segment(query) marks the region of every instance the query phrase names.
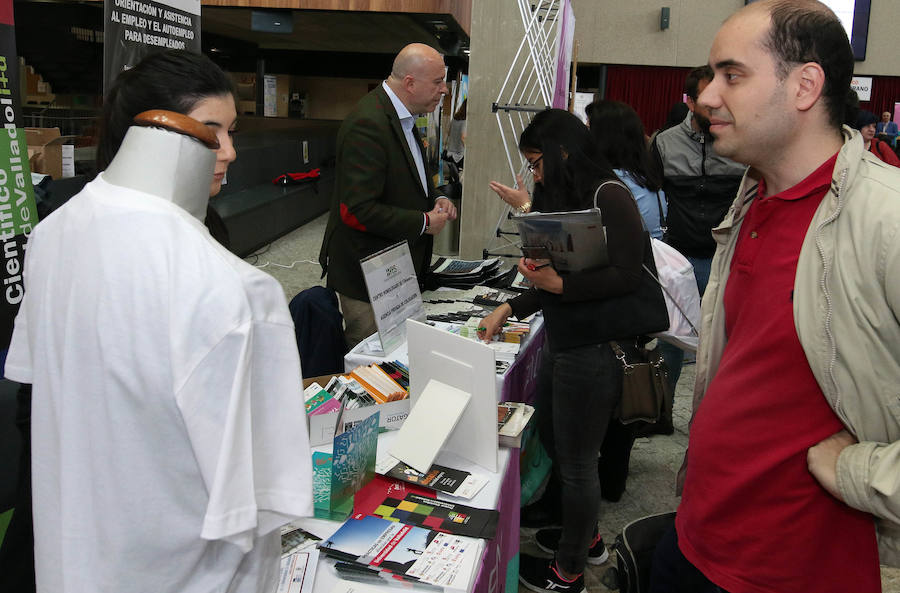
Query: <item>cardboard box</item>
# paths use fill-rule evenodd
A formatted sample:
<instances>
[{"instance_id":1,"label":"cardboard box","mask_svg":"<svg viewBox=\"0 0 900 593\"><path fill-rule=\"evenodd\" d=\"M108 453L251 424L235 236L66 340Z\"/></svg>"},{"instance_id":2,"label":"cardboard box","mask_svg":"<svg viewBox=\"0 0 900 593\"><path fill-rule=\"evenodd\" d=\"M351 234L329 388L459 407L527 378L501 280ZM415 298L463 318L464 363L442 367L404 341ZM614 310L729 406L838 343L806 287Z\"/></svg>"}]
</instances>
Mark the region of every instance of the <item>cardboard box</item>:
<instances>
[{"instance_id":1,"label":"cardboard box","mask_svg":"<svg viewBox=\"0 0 900 593\"><path fill-rule=\"evenodd\" d=\"M74 151L71 147L74 142L75 136L61 136L58 128L25 128L29 159L32 172L50 175L54 179L59 179L74 174Z\"/></svg>"},{"instance_id":2,"label":"cardboard box","mask_svg":"<svg viewBox=\"0 0 900 593\"><path fill-rule=\"evenodd\" d=\"M380 414L379 421L379 428L391 430L399 429L409 414L410 408L410 401L408 397L406 399L360 408L345 410L342 419L342 425L336 432L335 426L339 412L306 416L310 442L312 446L325 445L333 439L335 432L339 434L356 423L366 419L377 410ZM336 375L332 374L303 380L304 389L314 382L323 387Z\"/></svg>"}]
</instances>

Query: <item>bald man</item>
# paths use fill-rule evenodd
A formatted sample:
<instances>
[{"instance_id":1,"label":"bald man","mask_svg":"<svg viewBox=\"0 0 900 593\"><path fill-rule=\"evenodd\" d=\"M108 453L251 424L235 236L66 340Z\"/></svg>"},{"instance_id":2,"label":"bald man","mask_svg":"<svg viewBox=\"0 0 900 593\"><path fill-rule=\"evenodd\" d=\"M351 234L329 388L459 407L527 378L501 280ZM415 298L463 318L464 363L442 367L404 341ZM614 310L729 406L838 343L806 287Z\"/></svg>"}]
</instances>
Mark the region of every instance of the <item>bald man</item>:
<instances>
[{"instance_id":1,"label":"bald man","mask_svg":"<svg viewBox=\"0 0 900 593\"><path fill-rule=\"evenodd\" d=\"M336 178L329 219L320 253L320 262L327 277L327 285L338 293L345 322L345 337L350 348L377 330L359 260L405 239L409 244L415 269L421 283L431 258L433 236L439 233L447 221L456 219L456 209L448 199L437 195L426 163L422 143L414 124L417 116L433 111L447 90L443 58L435 49L423 44L409 44L395 58L390 76L361 100L342 124L337 137Z\"/></svg>"}]
</instances>

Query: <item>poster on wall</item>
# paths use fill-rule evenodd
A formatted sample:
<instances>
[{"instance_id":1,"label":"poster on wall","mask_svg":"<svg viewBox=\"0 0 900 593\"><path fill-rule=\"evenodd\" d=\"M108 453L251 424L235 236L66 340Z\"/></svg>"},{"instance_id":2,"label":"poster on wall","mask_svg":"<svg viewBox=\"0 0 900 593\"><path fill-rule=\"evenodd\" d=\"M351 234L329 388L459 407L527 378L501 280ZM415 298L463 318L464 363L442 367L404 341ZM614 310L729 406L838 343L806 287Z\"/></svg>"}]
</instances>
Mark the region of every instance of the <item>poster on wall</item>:
<instances>
[{"instance_id":1,"label":"poster on wall","mask_svg":"<svg viewBox=\"0 0 900 593\"><path fill-rule=\"evenodd\" d=\"M118 73L134 66L147 54L162 49L182 49L199 53L201 49L200 30L200 0L104 0L104 62L103 91L105 96Z\"/></svg>"},{"instance_id":2,"label":"poster on wall","mask_svg":"<svg viewBox=\"0 0 900 593\"><path fill-rule=\"evenodd\" d=\"M22 274L25 245L37 218L20 102L19 72L16 45L12 0L0 0L0 112L4 129L0 133L0 236L2 260L0 264L2 283L2 303L0 311L0 366L4 362L12 332L13 322L24 293Z\"/></svg>"},{"instance_id":3,"label":"poster on wall","mask_svg":"<svg viewBox=\"0 0 900 593\"><path fill-rule=\"evenodd\" d=\"M870 101L873 81L873 77L854 76L851 80L851 87L857 94L860 101Z\"/></svg>"}]
</instances>

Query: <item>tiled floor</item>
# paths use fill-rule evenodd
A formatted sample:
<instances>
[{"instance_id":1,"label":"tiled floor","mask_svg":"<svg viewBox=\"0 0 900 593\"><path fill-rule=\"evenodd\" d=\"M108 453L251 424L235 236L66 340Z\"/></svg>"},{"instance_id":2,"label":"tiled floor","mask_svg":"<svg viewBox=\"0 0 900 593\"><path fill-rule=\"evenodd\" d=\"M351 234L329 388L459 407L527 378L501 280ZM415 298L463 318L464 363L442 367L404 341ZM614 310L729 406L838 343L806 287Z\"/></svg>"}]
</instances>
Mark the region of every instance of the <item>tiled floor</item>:
<instances>
[{"instance_id":1,"label":"tiled floor","mask_svg":"<svg viewBox=\"0 0 900 593\"><path fill-rule=\"evenodd\" d=\"M676 393L674 411L675 434L668 436L656 436L651 439L639 439L634 445L626 493L618 503L604 502L601 507L600 530L606 542L611 543L624 525L643 516L675 509L679 501L674 495L674 475L681 463L687 440L687 424L689 417L694 367L688 364L684 369ZM324 215L279 239L257 256L248 258L249 262L260 266L280 281L289 299L304 288L323 283L320 277L321 269L316 262L326 220ZM614 564L613 558L605 564L587 569L586 584L590 593L598 593L615 590L614 577L611 581L607 573ZM882 567L883 593L900 593L900 569ZM524 553L541 554L534 544L531 531L522 531L521 548ZM520 593L526 593L527 589L520 587Z\"/></svg>"}]
</instances>

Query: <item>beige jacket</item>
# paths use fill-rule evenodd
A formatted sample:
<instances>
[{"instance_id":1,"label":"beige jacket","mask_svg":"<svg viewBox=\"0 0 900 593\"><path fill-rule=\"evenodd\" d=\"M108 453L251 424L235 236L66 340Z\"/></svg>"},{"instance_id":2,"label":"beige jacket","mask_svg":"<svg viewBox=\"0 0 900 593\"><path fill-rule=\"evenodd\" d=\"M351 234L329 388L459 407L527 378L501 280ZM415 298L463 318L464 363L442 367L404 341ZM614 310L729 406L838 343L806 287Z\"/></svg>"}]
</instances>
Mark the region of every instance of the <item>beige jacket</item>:
<instances>
[{"instance_id":1,"label":"beige jacket","mask_svg":"<svg viewBox=\"0 0 900 593\"><path fill-rule=\"evenodd\" d=\"M887 165L865 151L859 133L844 127L845 142L838 156L830 189L817 210L801 248L795 281L793 310L796 329L814 375L834 411L860 443L847 447L840 455L837 468L837 484L846 504L876 516L881 563L900 567L900 169ZM712 231L718 245L702 307L700 341L697 359L694 405L695 411L717 369L727 338L725 334L723 296L740 225L756 193L757 184L749 172L745 176L736 199L722 223Z\"/></svg>"}]
</instances>

